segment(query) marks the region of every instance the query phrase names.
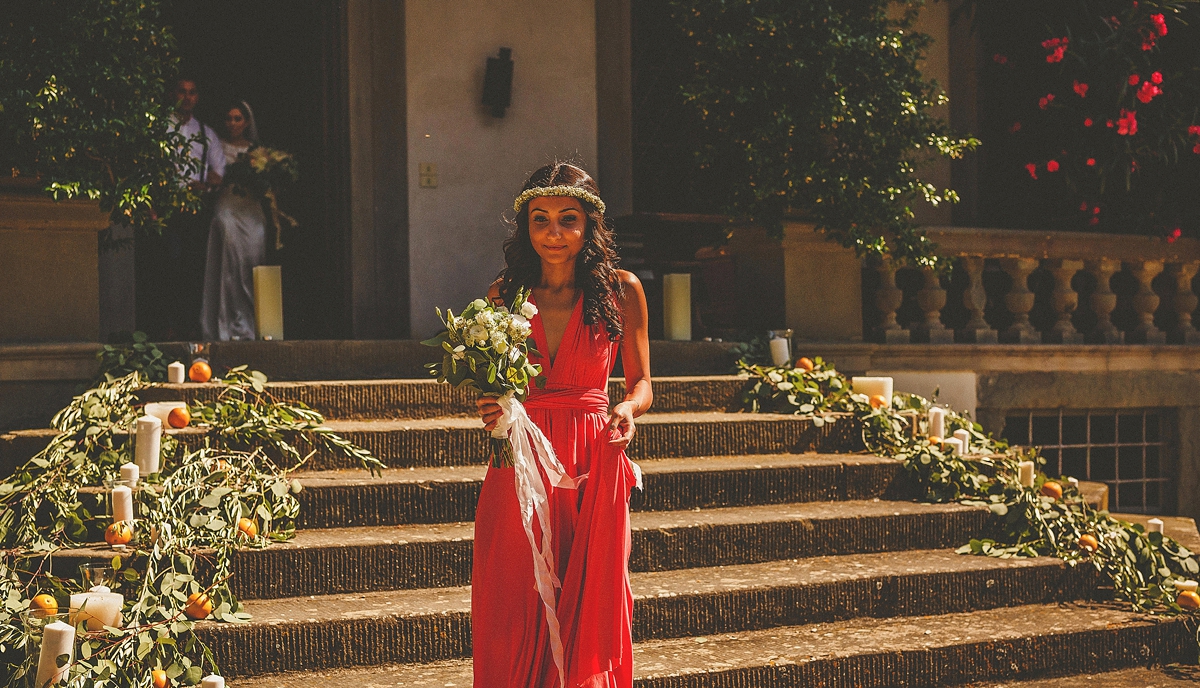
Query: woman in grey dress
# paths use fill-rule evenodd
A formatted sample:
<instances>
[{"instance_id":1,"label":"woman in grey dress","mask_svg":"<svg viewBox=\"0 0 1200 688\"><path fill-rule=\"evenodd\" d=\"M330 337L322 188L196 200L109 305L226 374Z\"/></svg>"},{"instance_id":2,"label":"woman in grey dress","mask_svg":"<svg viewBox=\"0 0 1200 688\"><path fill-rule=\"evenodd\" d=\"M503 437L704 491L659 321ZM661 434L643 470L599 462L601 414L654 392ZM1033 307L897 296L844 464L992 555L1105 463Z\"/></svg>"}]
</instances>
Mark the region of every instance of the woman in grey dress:
<instances>
[{"instance_id":1,"label":"woman in grey dress","mask_svg":"<svg viewBox=\"0 0 1200 688\"><path fill-rule=\"evenodd\" d=\"M253 281L253 268L263 263L266 256L266 222L261 199L239 193L227 182L219 193L209 231L201 320L202 337L207 341L246 340L256 339ZM228 167L243 153L259 143L252 110L244 100L232 105L227 111L225 119L225 134L221 142Z\"/></svg>"}]
</instances>

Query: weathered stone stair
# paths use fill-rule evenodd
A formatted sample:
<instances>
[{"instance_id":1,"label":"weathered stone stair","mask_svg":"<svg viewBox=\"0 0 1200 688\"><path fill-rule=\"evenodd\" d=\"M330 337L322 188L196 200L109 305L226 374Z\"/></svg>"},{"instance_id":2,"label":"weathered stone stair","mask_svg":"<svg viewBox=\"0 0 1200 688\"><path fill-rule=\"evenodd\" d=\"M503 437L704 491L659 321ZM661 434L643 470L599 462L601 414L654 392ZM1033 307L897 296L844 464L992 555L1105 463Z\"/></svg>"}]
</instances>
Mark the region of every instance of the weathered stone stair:
<instances>
[{"instance_id":1,"label":"weathered stone stair","mask_svg":"<svg viewBox=\"0 0 1200 688\"><path fill-rule=\"evenodd\" d=\"M633 450L645 472L646 491L634 495L632 571L636 678L639 686L916 686L1087 672L1194 658L1196 642L1182 622L1149 620L1105 603L1094 572L1053 559L997 559L955 555L952 549L991 527L987 509L912 502L898 462L861 453L859 430L848 420L821 427L794 417L733 414L743 383L734 377L658 378L654 412L642 419ZM317 454L301 474L302 528L292 542L237 554L233 584L255 618L245 625L203 623L199 629L235 686L308 686L318 672L326 686L470 686L470 573L474 510L483 476L483 437L468 394L424 380L272 383L272 395L310 404L328 416L330 426L375 452L390 468L377 478L328 453ZM12 462L47 441L44 431L29 431L0 440ZM212 395L215 387L189 385L153 391L158 399ZM104 547L63 553L54 564L71 567L75 558L111 556Z\"/></svg>"}]
</instances>

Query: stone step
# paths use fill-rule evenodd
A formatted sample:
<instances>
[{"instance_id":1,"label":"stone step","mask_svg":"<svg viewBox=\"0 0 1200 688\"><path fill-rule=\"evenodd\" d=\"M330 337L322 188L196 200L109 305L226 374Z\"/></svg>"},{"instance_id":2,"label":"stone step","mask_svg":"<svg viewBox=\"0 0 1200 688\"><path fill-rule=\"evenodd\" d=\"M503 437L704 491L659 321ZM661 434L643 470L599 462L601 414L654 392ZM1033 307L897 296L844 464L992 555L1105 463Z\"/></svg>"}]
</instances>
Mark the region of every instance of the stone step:
<instances>
[{"instance_id":1,"label":"stone step","mask_svg":"<svg viewBox=\"0 0 1200 688\"><path fill-rule=\"evenodd\" d=\"M654 511L856 499L907 497L899 461L867 455L787 454L640 460L646 490L632 492L631 509ZM480 489L487 469L484 465L385 470L378 478L358 469L295 473L305 488L300 494L302 528L323 528L448 522L473 520Z\"/></svg>"},{"instance_id":2,"label":"stone step","mask_svg":"<svg viewBox=\"0 0 1200 688\"><path fill-rule=\"evenodd\" d=\"M376 380L291 382L269 382L266 391L279 401L301 402L315 409L331 420L410 419L474 415L478 391L455 387L432 380ZM657 413L672 413L694 411L733 411L738 409L747 380L734 376L657 377L653 382L654 390L653 410ZM190 384L176 385L165 384L141 391L139 397L144 401L213 400L224 387L218 383ZM624 380L614 378L608 383L609 400L619 401L625 394Z\"/></svg>"},{"instance_id":3,"label":"stone step","mask_svg":"<svg viewBox=\"0 0 1200 688\"><path fill-rule=\"evenodd\" d=\"M1021 680L969 684L973 688L1094 688L1098 686L1110 688L1195 688L1200 678L1200 667L1193 665L1173 665L1169 667L1147 668L1142 667L1097 673L1088 673L1066 676L1058 676Z\"/></svg>"},{"instance_id":4,"label":"stone step","mask_svg":"<svg viewBox=\"0 0 1200 688\"><path fill-rule=\"evenodd\" d=\"M634 596L634 640L677 638L695 661L699 645L692 636L733 633L865 617L919 616L1076 599L1087 596L1097 580L1089 567L1069 567L1058 559L1001 559L955 555L952 550L928 550L812 558L744 565L631 574ZM245 607L254 619L246 624L201 623L197 631L212 647L221 667L230 676L405 662L426 662L470 656L470 587L458 587L248 601ZM677 650L642 650L642 671L660 663ZM704 651L728 643L728 651L713 655L731 662L744 645L732 640L716 639ZM823 634L784 628L775 634L817 640ZM970 632L971 625L964 625L958 632Z\"/></svg>"},{"instance_id":5,"label":"stone step","mask_svg":"<svg viewBox=\"0 0 1200 688\"><path fill-rule=\"evenodd\" d=\"M975 507L867 500L826 503L805 503L688 511L634 513L631 517L632 537L630 571L643 572L753 563L805 557L956 547L988 530L991 512ZM293 540L263 549L241 549L232 565L234 591L244 600L468 585L470 581L474 530L472 522L299 531ZM72 578L82 561L110 559L114 551L102 545L56 553L51 571Z\"/></svg>"},{"instance_id":6,"label":"stone step","mask_svg":"<svg viewBox=\"0 0 1200 688\"><path fill-rule=\"evenodd\" d=\"M873 688L954 685L1068 673L1102 672L1144 665L1148 662L1194 662L1197 645L1183 618L1157 621L1109 605L1060 603L1019 606L914 618L860 619L719 635L635 643L633 661L636 688L738 688L756 686L779 688L818 686ZM470 659L430 663L298 671L238 680L240 688L305 688L315 683L332 688L370 686L374 688L464 688L473 684ZM1141 682L1141 670L1097 676L1134 677L1132 682L1032 683L1057 688L1166 686L1175 684ZM385 651L348 633L340 637L335 648L372 660ZM270 659L280 672L297 668L287 659L306 645L298 638L289 640L285 655Z\"/></svg>"}]
</instances>

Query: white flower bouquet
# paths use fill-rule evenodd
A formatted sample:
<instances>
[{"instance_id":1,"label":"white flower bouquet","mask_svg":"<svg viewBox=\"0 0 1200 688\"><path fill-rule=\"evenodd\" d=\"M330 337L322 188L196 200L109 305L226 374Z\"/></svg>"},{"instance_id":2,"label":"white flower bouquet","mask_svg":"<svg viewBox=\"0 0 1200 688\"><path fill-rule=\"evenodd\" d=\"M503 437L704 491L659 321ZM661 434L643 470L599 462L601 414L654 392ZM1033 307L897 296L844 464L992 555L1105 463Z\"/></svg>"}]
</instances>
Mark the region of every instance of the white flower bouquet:
<instances>
[{"instance_id":1,"label":"white flower bouquet","mask_svg":"<svg viewBox=\"0 0 1200 688\"><path fill-rule=\"evenodd\" d=\"M475 388L484 396L495 396L505 413L490 437L492 464L497 467L513 466L513 446L508 434L513 416L513 402L524 402L531 382L544 384L540 366L529 362L529 351L535 351L530 340L532 329L530 320L537 312L536 306L528 301L528 292L520 289L510 307L490 304L486 299L475 299L458 316L448 309L444 317L440 309L436 310L445 327L443 331L422 344L443 348L443 360L425 365L438 380L459 387Z\"/></svg>"}]
</instances>

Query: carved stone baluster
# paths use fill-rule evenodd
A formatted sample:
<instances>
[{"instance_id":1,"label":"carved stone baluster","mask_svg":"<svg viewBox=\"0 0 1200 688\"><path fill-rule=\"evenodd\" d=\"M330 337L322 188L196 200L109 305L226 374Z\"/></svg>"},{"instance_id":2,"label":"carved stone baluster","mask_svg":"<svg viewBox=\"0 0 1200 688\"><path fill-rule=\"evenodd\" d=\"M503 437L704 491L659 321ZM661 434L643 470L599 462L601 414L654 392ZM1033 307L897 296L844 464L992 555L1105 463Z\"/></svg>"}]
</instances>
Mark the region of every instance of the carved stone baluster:
<instances>
[{"instance_id":1,"label":"carved stone baluster","mask_svg":"<svg viewBox=\"0 0 1200 688\"><path fill-rule=\"evenodd\" d=\"M984 318L984 314L987 303L987 297L983 283L984 258L976 256L966 256L961 259L961 265L968 276L969 283L963 295L963 303L970 314L970 319L959 333L959 339L964 342L971 343L995 343L999 340L997 330L991 328Z\"/></svg>"},{"instance_id":2,"label":"carved stone baluster","mask_svg":"<svg viewBox=\"0 0 1200 688\"><path fill-rule=\"evenodd\" d=\"M1132 301L1137 323L1127 339L1132 343L1157 344L1165 343L1166 335L1154 325L1154 315L1160 303L1160 298L1152 289L1152 281L1165 268L1162 260L1147 260L1129 263L1129 271L1137 279L1139 287Z\"/></svg>"},{"instance_id":3,"label":"carved stone baluster","mask_svg":"<svg viewBox=\"0 0 1200 688\"><path fill-rule=\"evenodd\" d=\"M1002 268L1012 279L1012 286L1005 298L1006 306L1014 318L1012 325L1003 333L1002 340L1006 342L1025 344L1037 344L1042 342L1041 335L1032 325L1029 319L1029 314L1034 305L1035 295L1028 287L1028 277L1039 265L1037 258L1021 258L1006 258L1001 261Z\"/></svg>"},{"instance_id":4,"label":"carved stone baluster","mask_svg":"<svg viewBox=\"0 0 1200 688\"><path fill-rule=\"evenodd\" d=\"M912 328L921 340L934 344L948 344L953 343L953 332L945 327L941 321L940 314L947 301L947 293L941 286L938 274L932 268L922 268L924 286L918 291L917 302L924 315L924 320Z\"/></svg>"},{"instance_id":5,"label":"carved stone baluster","mask_svg":"<svg viewBox=\"0 0 1200 688\"><path fill-rule=\"evenodd\" d=\"M1200 262L1194 261L1189 263L1173 264L1167 267L1167 272L1175 286L1175 293L1172 298L1172 306L1177 314L1177 324L1171 338L1177 343L1192 344L1200 343L1200 332L1192 325L1192 315L1200 301L1192 289L1192 281L1200 268Z\"/></svg>"},{"instance_id":6,"label":"carved stone baluster","mask_svg":"<svg viewBox=\"0 0 1200 688\"><path fill-rule=\"evenodd\" d=\"M899 324L896 317L896 313L903 301L903 292L895 283L896 266L892 261L884 259L877 268L881 278L881 283L876 295L876 305L882 315L882 321L879 327L884 342L889 344L910 343L910 332Z\"/></svg>"},{"instance_id":7,"label":"carved stone baluster","mask_svg":"<svg viewBox=\"0 0 1200 688\"><path fill-rule=\"evenodd\" d=\"M1090 304L1097 317L1096 329L1089 335L1089 339L1095 343L1112 344L1123 344L1125 335L1111 322L1111 313L1116 309L1117 295L1111 290L1110 283L1113 275L1119 271L1121 266L1120 261L1109 259L1098 259L1085 262L1086 269L1095 277L1097 283L1095 290L1090 298Z\"/></svg>"},{"instance_id":8,"label":"carved stone baluster","mask_svg":"<svg viewBox=\"0 0 1200 688\"><path fill-rule=\"evenodd\" d=\"M1076 330L1072 322L1072 316L1078 305L1078 294L1072 289L1071 282L1075 274L1083 268L1083 262L1079 260L1070 260L1061 259L1050 261L1048 267L1054 277L1055 283L1052 299L1052 306L1057 316L1057 320L1045 337L1048 342L1066 344L1083 344L1084 336Z\"/></svg>"}]
</instances>

